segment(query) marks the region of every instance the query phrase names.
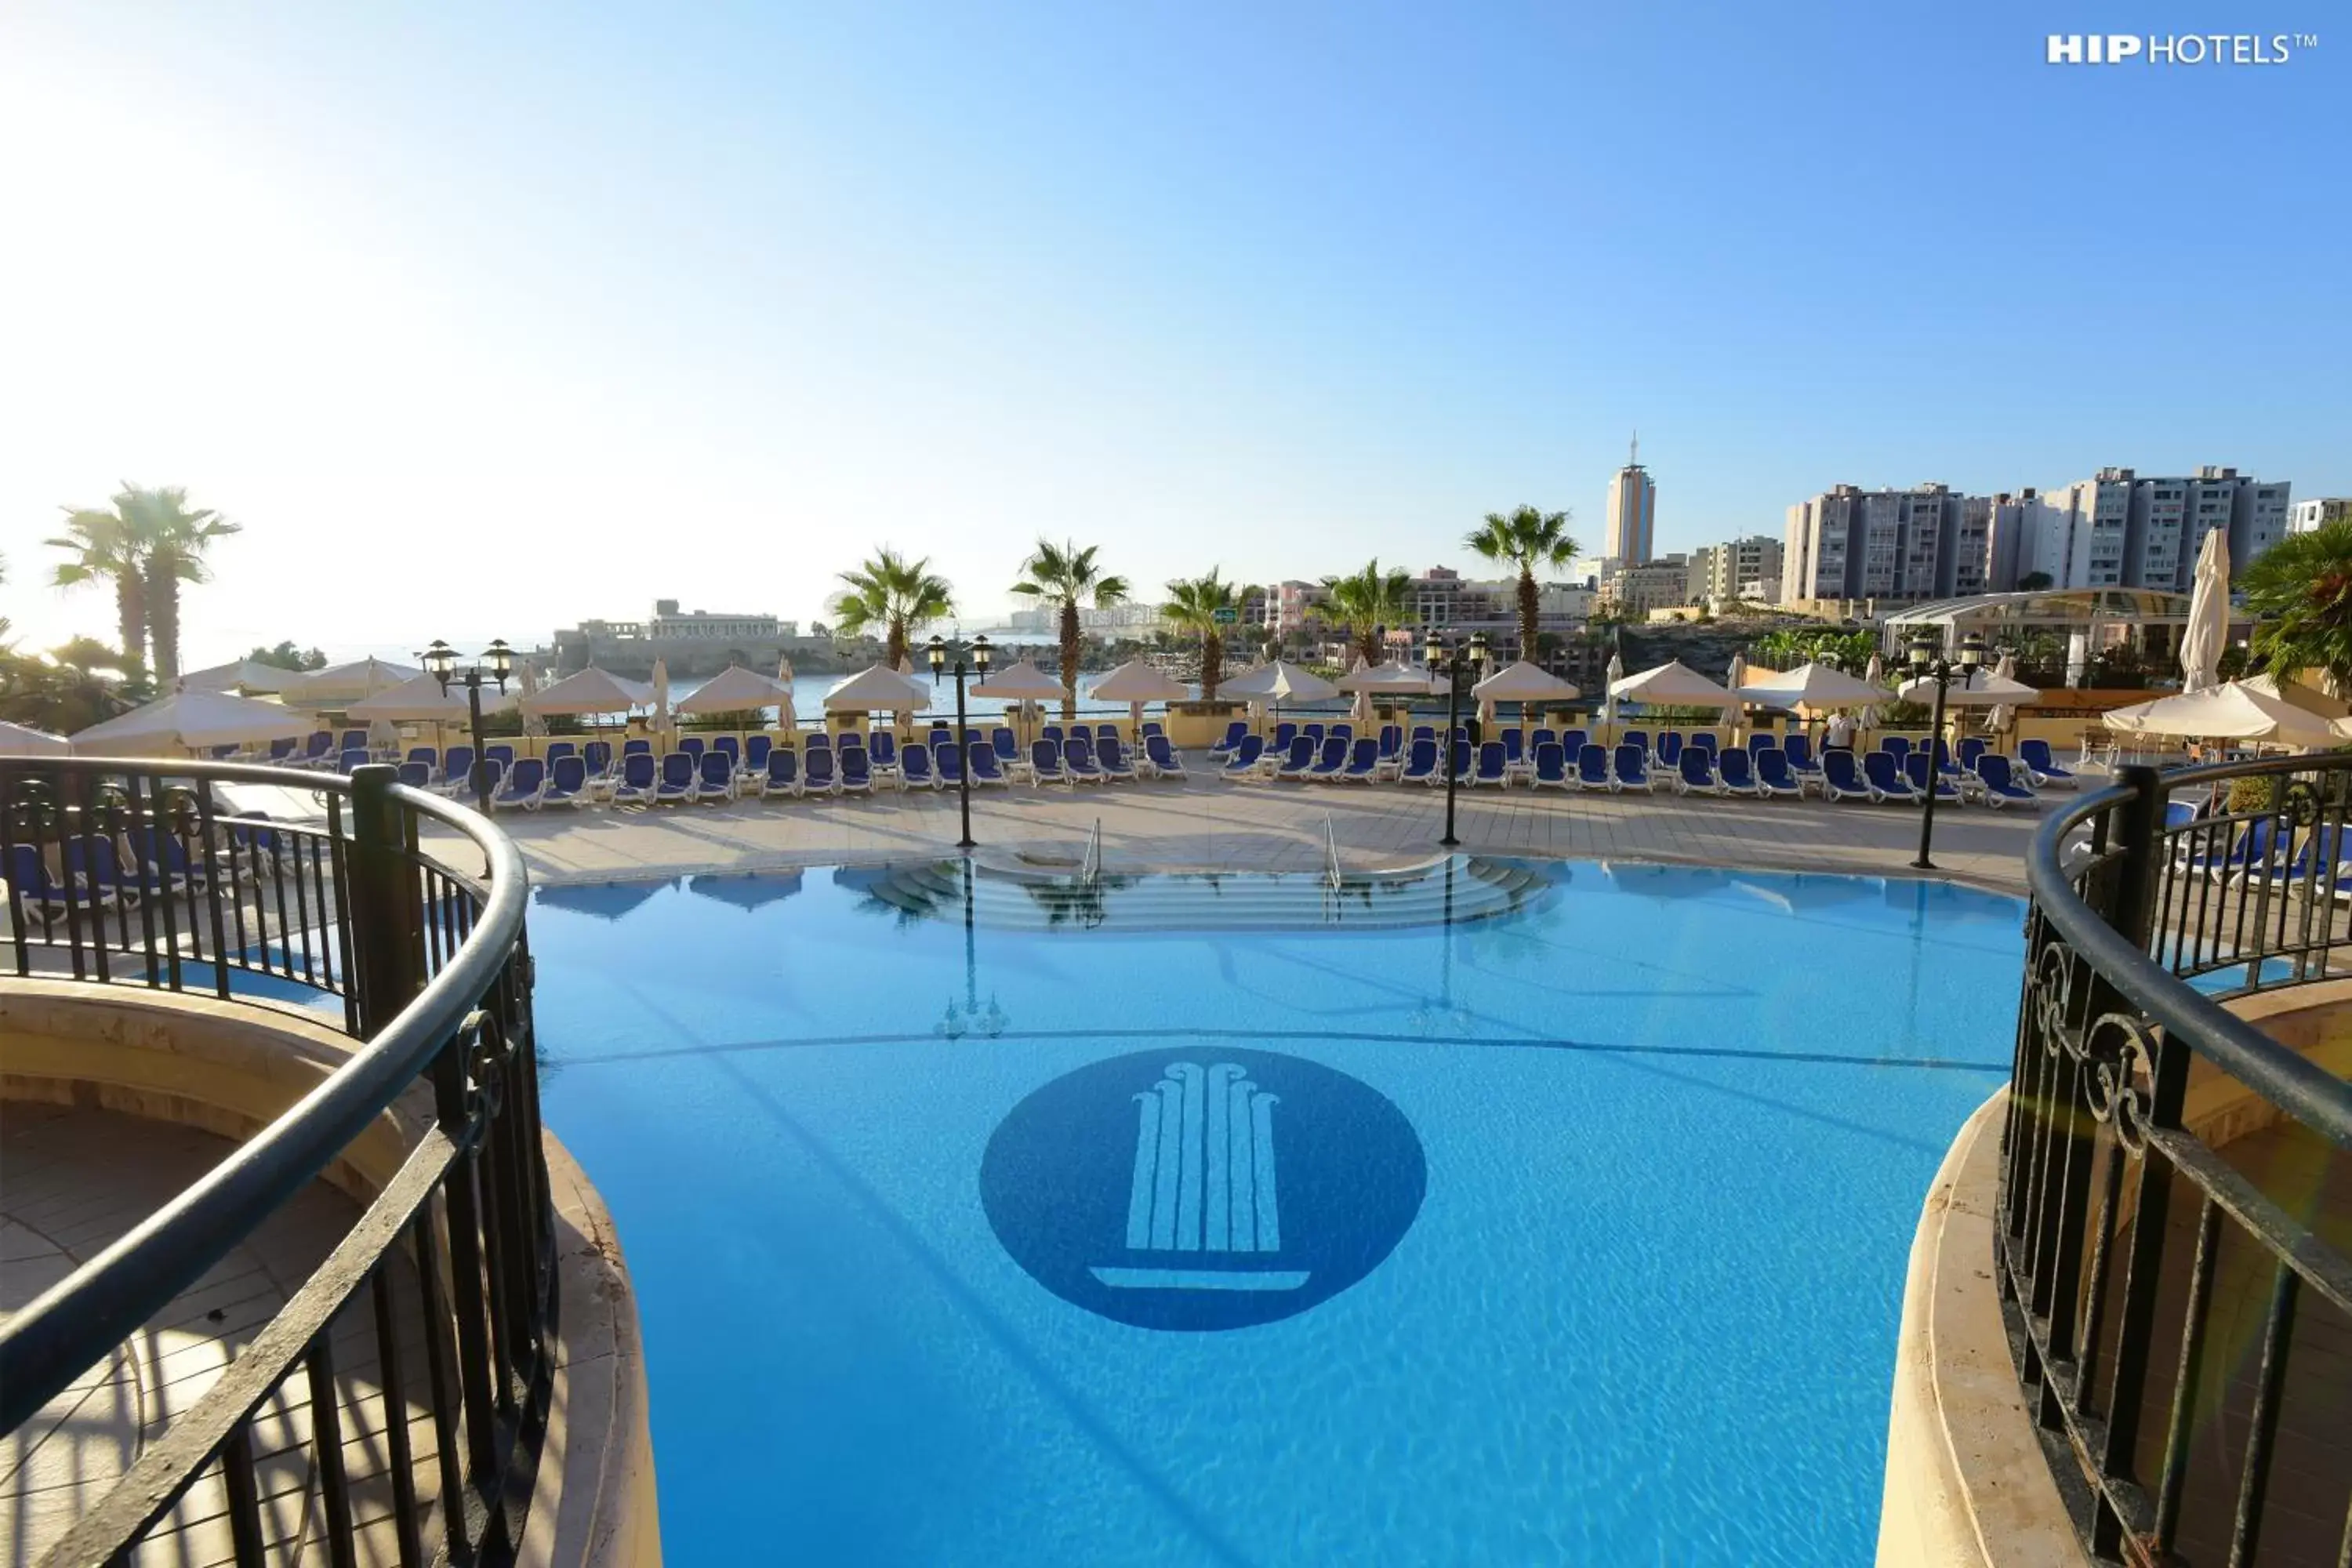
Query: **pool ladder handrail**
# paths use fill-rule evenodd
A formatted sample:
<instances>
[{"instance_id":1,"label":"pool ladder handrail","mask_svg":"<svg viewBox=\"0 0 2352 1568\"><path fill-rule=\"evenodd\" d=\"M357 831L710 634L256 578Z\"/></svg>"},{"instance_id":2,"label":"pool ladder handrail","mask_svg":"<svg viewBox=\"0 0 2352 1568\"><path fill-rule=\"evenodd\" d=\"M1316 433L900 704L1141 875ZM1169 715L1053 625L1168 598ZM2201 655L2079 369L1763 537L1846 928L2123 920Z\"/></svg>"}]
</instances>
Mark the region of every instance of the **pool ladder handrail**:
<instances>
[{"instance_id":1,"label":"pool ladder handrail","mask_svg":"<svg viewBox=\"0 0 2352 1568\"><path fill-rule=\"evenodd\" d=\"M1325 815L1327 847L1327 879L1329 889L1336 893L1342 888L1343 879L1336 839L1336 834L1331 815L1328 811Z\"/></svg>"},{"instance_id":2,"label":"pool ladder handrail","mask_svg":"<svg viewBox=\"0 0 2352 1568\"><path fill-rule=\"evenodd\" d=\"M1078 874L1078 882L1081 887L1089 888L1096 886L1099 879L1101 862L1101 822L1098 816L1094 821Z\"/></svg>"}]
</instances>

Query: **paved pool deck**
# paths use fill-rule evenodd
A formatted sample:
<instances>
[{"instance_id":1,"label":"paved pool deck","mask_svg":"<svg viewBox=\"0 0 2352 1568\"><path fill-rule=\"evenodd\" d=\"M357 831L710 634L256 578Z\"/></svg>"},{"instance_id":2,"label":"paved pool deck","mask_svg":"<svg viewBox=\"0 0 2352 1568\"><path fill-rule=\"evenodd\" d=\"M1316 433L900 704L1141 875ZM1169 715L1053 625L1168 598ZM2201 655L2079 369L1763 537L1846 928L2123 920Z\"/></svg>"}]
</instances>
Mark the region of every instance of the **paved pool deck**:
<instances>
[{"instance_id":1,"label":"paved pool deck","mask_svg":"<svg viewBox=\"0 0 2352 1568\"><path fill-rule=\"evenodd\" d=\"M1328 834L1348 872L1406 866L1441 853L1445 791L1420 785L1244 783L1197 777L1118 784L988 788L972 795L972 834L982 859L1076 868L1099 820L1104 867L1118 870L1302 870L1326 864ZM905 793L884 784L872 797L759 800L657 808L562 807L499 816L542 885L583 884L821 865L872 863L953 855L961 831L954 791ZM1466 852L1532 858L1619 858L1870 875L1911 874L1921 822L1916 807L1649 795L1577 794L1490 787L1459 794L1455 832ZM2000 891L2023 892L2023 851L2045 812L2070 796L2052 795L2042 809L1938 808L1933 858L1940 874Z\"/></svg>"}]
</instances>

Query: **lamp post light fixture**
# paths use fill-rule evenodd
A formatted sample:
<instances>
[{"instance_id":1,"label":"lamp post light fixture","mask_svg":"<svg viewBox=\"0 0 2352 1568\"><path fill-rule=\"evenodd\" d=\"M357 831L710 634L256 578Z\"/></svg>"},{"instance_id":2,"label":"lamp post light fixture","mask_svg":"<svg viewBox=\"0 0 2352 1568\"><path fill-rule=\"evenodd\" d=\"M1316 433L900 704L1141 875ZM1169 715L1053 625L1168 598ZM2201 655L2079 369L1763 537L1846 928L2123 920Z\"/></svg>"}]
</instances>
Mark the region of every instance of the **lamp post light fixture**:
<instances>
[{"instance_id":1,"label":"lamp post light fixture","mask_svg":"<svg viewBox=\"0 0 2352 1568\"><path fill-rule=\"evenodd\" d=\"M1908 662L1915 679L1931 679L1937 684L1933 722L1927 749L1927 784L1918 855L1912 864L1915 869L1936 870L1931 858L1932 832L1937 792L1940 781L1948 689L1956 678L1965 686L1983 663L1987 647L1981 633L1971 632L1961 641L1957 658L1945 655L1935 634L1924 630L1907 645Z\"/></svg>"},{"instance_id":2,"label":"lamp post light fixture","mask_svg":"<svg viewBox=\"0 0 2352 1568\"><path fill-rule=\"evenodd\" d=\"M513 669L513 651L503 638L494 639L474 664L461 668L457 653L445 640L436 639L417 658L446 696L453 681L463 683L467 692L473 756L468 776L478 811L490 815L491 782L487 760L480 689L485 678L494 681L501 694Z\"/></svg>"},{"instance_id":3,"label":"lamp post light fixture","mask_svg":"<svg viewBox=\"0 0 2352 1568\"><path fill-rule=\"evenodd\" d=\"M1460 844L1455 833L1456 793L1459 771L1454 764L1454 733L1464 690L1461 678L1465 671L1475 675L1486 662L1487 647L1485 633L1474 633L1465 648L1451 652L1443 633L1433 627L1424 645L1425 666L1434 674L1443 674L1447 683L1447 719L1440 747L1441 763L1445 769L1446 800L1445 830L1440 844L1450 848Z\"/></svg>"},{"instance_id":4,"label":"lamp post light fixture","mask_svg":"<svg viewBox=\"0 0 2352 1568\"><path fill-rule=\"evenodd\" d=\"M968 672L975 672L984 679L990 667L992 650L984 634L974 637L967 647L954 650L953 675L955 682L957 720L953 744L958 748L958 775L962 832L958 847L967 851L975 847L971 823L971 759L966 729L966 679ZM935 686L949 664L950 649L942 638L935 635L928 645L928 658Z\"/></svg>"}]
</instances>

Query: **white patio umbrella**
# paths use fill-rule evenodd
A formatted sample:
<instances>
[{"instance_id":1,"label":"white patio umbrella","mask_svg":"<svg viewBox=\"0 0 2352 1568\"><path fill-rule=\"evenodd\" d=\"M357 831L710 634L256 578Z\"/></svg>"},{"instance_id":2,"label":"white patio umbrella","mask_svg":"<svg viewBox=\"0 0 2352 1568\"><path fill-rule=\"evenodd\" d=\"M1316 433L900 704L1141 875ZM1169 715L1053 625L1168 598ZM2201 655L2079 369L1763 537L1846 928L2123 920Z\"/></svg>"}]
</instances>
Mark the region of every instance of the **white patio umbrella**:
<instances>
[{"instance_id":1,"label":"white patio umbrella","mask_svg":"<svg viewBox=\"0 0 2352 1568\"><path fill-rule=\"evenodd\" d=\"M1735 652L1727 668L1725 685L1733 693L1733 700L1725 709L1727 725L1736 729L1744 718L1744 707L1746 700L1739 689L1744 684L1748 663L1743 653Z\"/></svg>"},{"instance_id":2,"label":"white patio umbrella","mask_svg":"<svg viewBox=\"0 0 2352 1568\"><path fill-rule=\"evenodd\" d=\"M398 722L467 722L470 709L464 686L454 680L446 694L433 676L425 673L352 705L345 710L350 719L372 723L382 720ZM484 712L514 705L517 700L515 692L498 693L494 687L484 690Z\"/></svg>"},{"instance_id":3,"label":"white patio umbrella","mask_svg":"<svg viewBox=\"0 0 2352 1568\"><path fill-rule=\"evenodd\" d=\"M396 687L423 672L416 668L372 657L298 676L280 688L280 695L288 706L312 709L342 707Z\"/></svg>"},{"instance_id":4,"label":"white patio umbrella","mask_svg":"<svg viewBox=\"0 0 2352 1568\"><path fill-rule=\"evenodd\" d=\"M782 706L790 701L790 688L766 676L733 664L676 705L679 713L728 712Z\"/></svg>"},{"instance_id":5,"label":"white patio umbrella","mask_svg":"<svg viewBox=\"0 0 2352 1568\"><path fill-rule=\"evenodd\" d=\"M291 683L302 678L304 673L247 658L183 674L179 682L184 689L201 691L223 691L244 695L281 693Z\"/></svg>"},{"instance_id":6,"label":"white patio umbrella","mask_svg":"<svg viewBox=\"0 0 2352 1568\"><path fill-rule=\"evenodd\" d=\"M1480 723L1492 724L1492 705L1497 701L1515 701L1520 704L1522 727L1529 721L1528 707L1545 702L1572 700L1582 694L1577 686L1524 659L1504 667L1481 679L1471 689L1480 702Z\"/></svg>"},{"instance_id":7,"label":"white patio umbrella","mask_svg":"<svg viewBox=\"0 0 2352 1568\"><path fill-rule=\"evenodd\" d=\"M1879 652L1874 652L1866 666L1864 678L1866 683L1883 693L1886 688L1883 657ZM1863 708L1858 716L1858 723L1865 728L1874 726L1876 719L1875 704Z\"/></svg>"},{"instance_id":8,"label":"white patio umbrella","mask_svg":"<svg viewBox=\"0 0 2352 1568\"><path fill-rule=\"evenodd\" d=\"M1610 682L1609 690L1612 698L1639 701L1650 705L1723 708L1736 701L1727 689L1675 659Z\"/></svg>"},{"instance_id":9,"label":"white patio umbrella","mask_svg":"<svg viewBox=\"0 0 2352 1568\"><path fill-rule=\"evenodd\" d=\"M2182 694L2194 694L2220 685L2218 668L2227 637L2229 619L2229 558L2226 531L2217 528L2207 533L2196 563L2190 603L2179 650L2183 679Z\"/></svg>"},{"instance_id":10,"label":"white patio umbrella","mask_svg":"<svg viewBox=\"0 0 2352 1568\"><path fill-rule=\"evenodd\" d=\"M0 755L22 756L36 755L66 755L72 751L71 745L64 737L0 720Z\"/></svg>"},{"instance_id":11,"label":"white patio umbrella","mask_svg":"<svg viewBox=\"0 0 2352 1568\"><path fill-rule=\"evenodd\" d=\"M1615 688L1623 678L1622 657L1613 651L1604 672L1604 693L1601 719L1604 726L1614 726L1618 721L1618 700Z\"/></svg>"},{"instance_id":12,"label":"white patio umbrella","mask_svg":"<svg viewBox=\"0 0 2352 1568\"><path fill-rule=\"evenodd\" d=\"M1339 694L1338 686L1290 662L1276 659L1220 684L1220 696L1270 701L1276 718L1283 700L1297 702L1324 700Z\"/></svg>"},{"instance_id":13,"label":"white patio umbrella","mask_svg":"<svg viewBox=\"0 0 2352 1568\"><path fill-rule=\"evenodd\" d=\"M842 679L827 690L822 702L827 712L918 711L928 707L931 697L929 689L910 674L903 674L877 663Z\"/></svg>"},{"instance_id":14,"label":"white patio umbrella","mask_svg":"<svg viewBox=\"0 0 2352 1568\"><path fill-rule=\"evenodd\" d=\"M1886 690L1824 664L1811 661L1792 670L1780 672L1749 669L1739 690L1740 700L1754 706L1814 711L1869 706L1887 700Z\"/></svg>"},{"instance_id":15,"label":"white patio umbrella","mask_svg":"<svg viewBox=\"0 0 2352 1568\"><path fill-rule=\"evenodd\" d=\"M1986 729L1989 733L1997 733L2007 730L2015 721L2016 707L2015 703L2000 703L1992 707L1986 718ZM1995 679L2014 680L2016 658L2013 652L2004 652L1994 667L1992 674Z\"/></svg>"},{"instance_id":16,"label":"white patio umbrella","mask_svg":"<svg viewBox=\"0 0 2352 1568\"><path fill-rule=\"evenodd\" d=\"M526 699L513 698L526 712L537 715L625 713L634 708L651 706L655 694L648 684L629 680L592 666L545 686Z\"/></svg>"},{"instance_id":17,"label":"white patio umbrella","mask_svg":"<svg viewBox=\"0 0 2352 1568\"><path fill-rule=\"evenodd\" d=\"M75 733L70 739L76 753L86 755L171 755L183 749L201 750L221 745L247 744L303 737L314 727L310 716L280 705L222 693L180 691Z\"/></svg>"},{"instance_id":18,"label":"white patio umbrella","mask_svg":"<svg viewBox=\"0 0 2352 1568\"><path fill-rule=\"evenodd\" d=\"M1024 702L1066 700L1069 689L1026 658L996 670L968 689L973 695Z\"/></svg>"},{"instance_id":19,"label":"white patio umbrella","mask_svg":"<svg viewBox=\"0 0 2352 1568\"><path fill-rule=\"evenodd\" d=\"M1128 661L1101 679L1088 694L1101 701L1126 701L1130 707L1130 723L1139 727L1146 704L1152 701L1165 702L1184 700L1190 695L1189 689L1140 658Z\"/></svg>"},{"instance_id":20,"label":"white patio umbrella","mask_svg":"<svg viewBox=\"0 0 2352 1568\"><path fill-rule=\"evenodd\" d=\"M2196 692L2182 693L2109 711L2103 717L2109 728L2135 734L2168 736L2201 740L2242 740L2284 747L2329 747L2337 742L2337 733L2326 718L2256 690L2246 682L2231 682Z\"/></svg>"},{"instance_id":21,"label":"white patio umbrella","mask_svg":"<svg viewBox=\"0 0 2352 1568\"><path fill-rule=\"evenodd\" d=\"M1420 666L1387 660L1380 665L1360 667L1339 679L1335 689L1344 692L1368 692L1374 695L1406 696L1444 695L1447 684Z\"/></svg>"},{"instance_id":22,"label":"white patio umbrella","mask_svg":"<svg viewBox=\"0 0 2352 1568\"><path fill-rule=\"evenodd\" d=\"M1950 683L1945 697L1946 707L1991 707L2002 704L2016 705L2036 701L2041 692L2012 679L1981 668ZM1933 707L1937 700L1936 681L1923 678L1906 682L1895 691L1895 699Z\"/></svg>"},{"instance_id":23,"label":"white patio umbrella","mask_svg":"<svg viewBox=\"0 0 2352 1568\"><path fill-rule=\"evenodd\" d=\"M657 658L653 668L651 684L651 700L652 712L650 727L654 735L659 737L667 734L671 723L670 697L670 683L666 660Z\"/></svg>"}]
</instances>

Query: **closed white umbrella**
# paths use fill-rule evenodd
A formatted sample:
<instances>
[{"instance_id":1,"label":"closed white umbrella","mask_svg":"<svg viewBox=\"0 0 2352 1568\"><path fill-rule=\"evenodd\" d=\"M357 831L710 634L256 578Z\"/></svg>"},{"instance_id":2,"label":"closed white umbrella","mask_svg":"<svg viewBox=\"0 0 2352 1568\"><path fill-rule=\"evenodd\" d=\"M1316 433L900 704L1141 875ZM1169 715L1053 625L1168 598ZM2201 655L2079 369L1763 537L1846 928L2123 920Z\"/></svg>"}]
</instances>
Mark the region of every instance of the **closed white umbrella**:
<instances>
[{"instance_id":1,"label":"closed white umbrella","mask_svg":"<svg viewBox=\"0 0 2352 1568\"><path fill-rule=\"evenodd\" d=\"M2186 692L2107 712L2103 719L2109 728L2131 733L2204 740L2235 739L2286 747L2323 747L2335 745L2337 736L2326 718L2251 688L2247 682L2232 682L2192 693Z\"/></svg>"},{"instance_id":2,"label":"closed white umbrella","mask_svg":"<svg viewBox=\"0 0 2352 1568\"><path fill-rule=\"evenodd\" d=\"M222 693L180 691L75 733L70 739L75 752L83 755L170 755L182 749L201 750L222 745L247 744L304 737L314 727L309 716L279 705Z\"/></svg>"},{"instance_id":3,"label":"closed white umbrella","mask_svg":"<svg viewBox=\"0 0 2352 1568\"><path fill-rule=\"evenodd\" d=\"M2227 637L2229 618L2229 558L2226 531L2217 528L2206 534L2196 565L2188 618L2180 647L2184 694L2193 694L2220 685L2219 664Z\"/></svg>"},{"instance_id":4,"label":"closed white umbrella","mask_svg":"<svg viewBox=\"0 0 2352 1568\"><path fill-rule=\"evenodd\" d=\"M540 691L540 683L530 662L525 659L520 663L519 700L525 703ZM546 724L542 716L525 706L523 710L522 730L526 736L538 737L546 734Z\"/></svg>"},{"instance_id":5,"label":"closed white umbrella","mask_svg":"<svg viewBox=\"0 0 2352 1568\"><path fill-rule=\"evenodd\" d=\"M343 707L398 686L423 672L416 668L372 657L298 676L281 688L281 697L289 706L310 709Z\"/></svg>"},{"instance_id":6,"label":"closed white umbrella","mask_svg":"<svg viewBox=\"0 0 2352 1568\"><path fill-rule=\"evenodd\" d=\"M740 666L730 666L676 705L679 713L729 712L781 706L790 700L790 688L772 679Z\"/></svg>"},{"instance_id":7,"label":"closed white umbrella","mask_svg":"<svg viewBox=\"0 0 2352 1568\"><path fill-rule=\"evenodd\" d=\"M795 678L792 662L788 656L780 661L778 679L785 689L778 704L778 728L789 736L796 729L797 721L793 700L793 688Z\"/></svg>"},{"instance_id":8,"label":"closed white umbrella","mask_svg":"<svg viewBox=\"0 0 2352 1568\"><path fill-rule=\"evenodd\" d=\"M651 730L656 737L667 734L671 722L669 689L670 684L666 660L657 658L652 670L651 691L652 709Z\"/></svg>"},{"instance_id":9,"label":"closed white umbrella","mask_svg":"<svg viewBox=\"0 0 2352 1568\"><path fill-rule=\"evenodd\" d=\"M1618 708L1617 685L1623 678L1623 669L1621 656L1613 651L1604 672L1604 696L1601 718L1603 725L1613 726L1618 722Z\"/></svg>"},{"instance_id":10,"label":"closed white umbrella","mask_svg":"<svg viewBox=\"0 0 2352 1568\"><path fill-rule=\"evenodd\" d=\"M1728 667L1725 684L1733 694L1733 700L1726 706L1725 712L1727 724L1736 729L1744 717L1744 696L1739 692L1746 677L1747 661L1743 653L1735 652Z\"/></svg>"},{"instance_id":11,"label":"closed white umbrella","mask_svg":"<svg viewBox=\"0 0 2352 1568\"><path fill-rule=\"evenodd\" d=\"M73 748L64 737L0 720L0 755L24 756L30 755L68 755Z\"/></svg>"},{"instance_id":12,"label":"closed white umbrella","mask_svg":"<svg viewBox=\"0 0 2352 1568\"><path fill-rule=\"evenodd\" d=\"M2012 703L1995 704L1986 717L1987 732L2005 731L2015 721L2016 705ZM1995 679L2013 680L2015 674L2015 657L2013 652L2004 652L1996 664L1992 673Z\"/></svg>"}]
</instances>

